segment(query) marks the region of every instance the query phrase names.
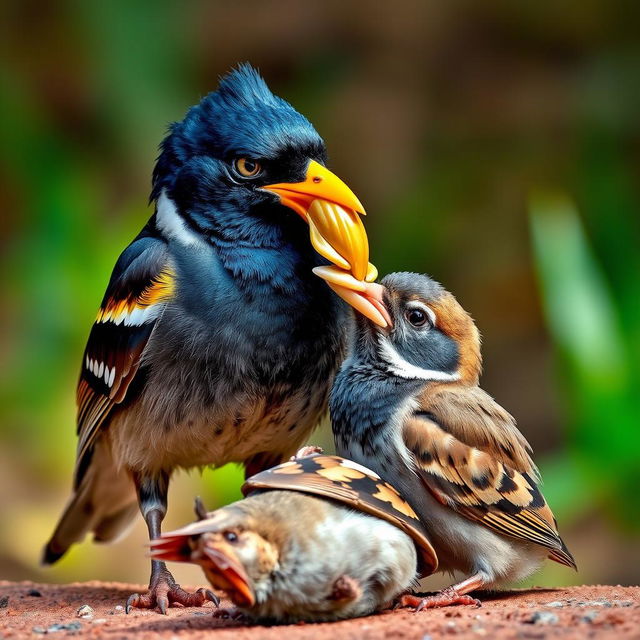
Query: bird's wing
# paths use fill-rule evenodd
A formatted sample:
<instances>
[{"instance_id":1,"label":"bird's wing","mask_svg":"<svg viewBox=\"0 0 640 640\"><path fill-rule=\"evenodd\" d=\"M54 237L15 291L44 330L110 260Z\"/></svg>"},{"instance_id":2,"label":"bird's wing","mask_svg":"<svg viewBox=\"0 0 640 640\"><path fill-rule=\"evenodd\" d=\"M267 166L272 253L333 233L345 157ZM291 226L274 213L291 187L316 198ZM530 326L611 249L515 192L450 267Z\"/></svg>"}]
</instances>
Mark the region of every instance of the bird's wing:
<instances>
[{"instance_id":1,"label":"bird's wing","mask_svg":"<svg viewBox=\"0 0 640 640\"><path fill-rule=\"evenodd\" d=\"M143 231L121 255L115 267L96 319L91 330L85 351L77 391L77 431L79 436L74 484L78 485L88 466L96 437L114 407L126 398L129 402L135 393L131 386L138 371L145 347L156 323L174 292L174 274L166 244L162 240Z\"/></svg>"},{"instance_id":2,"label":"bird's wing","mask_svg":"<svg viewBox=\"0 0 640 640\"><path fill-rule=\"evenodd\" d=\"M487 452L495 459L522 473L527 473L538 479L538 472L531 457L532 451L529 444L517 428L515 419L488 394L479 387L460 386L441 384L429 386L419 399L420 415L433 421L461 442Z\"/></svg>"},{"instance_id":3,"label":"bird's wing","mask_svg":"<svg viewBox=\"0 0 640 640\"><path fill-rule=\"evenodd\" d=\"M422 576L431 575L437 568L438 560L422 523L407 501L399 494L397 490L372 471L350 460L337 456L322 454L312 454L289 461L248 478L241 489L245 496L256 490L283 489L318 495L347 505L356 510L368 513L391 523L405 532L413 539L419 552L419 568Z\"/></svg>"},{"instance_id":4,"label":"bird's wing","mask_svg":"<svg viewBox=\"0 0 640 640\"><path fill-rule=\"evenodd\" d=\"M469 519L476 521L501 534L538 544L549 549L549 557L565 565L575 567L575 561L559 536L555 519L537 485L535 468L531 462L526 469L518 470L508 463L510 454L495 455L494 444L487 433L475 433L473 424L467 425L464 430L457 429L448 423L439 421L431 412L417 412L407 418L403 426L403 437L406 447L413 455L417 471L426 487L437 500Z\"/></svg>"}]
</instances>

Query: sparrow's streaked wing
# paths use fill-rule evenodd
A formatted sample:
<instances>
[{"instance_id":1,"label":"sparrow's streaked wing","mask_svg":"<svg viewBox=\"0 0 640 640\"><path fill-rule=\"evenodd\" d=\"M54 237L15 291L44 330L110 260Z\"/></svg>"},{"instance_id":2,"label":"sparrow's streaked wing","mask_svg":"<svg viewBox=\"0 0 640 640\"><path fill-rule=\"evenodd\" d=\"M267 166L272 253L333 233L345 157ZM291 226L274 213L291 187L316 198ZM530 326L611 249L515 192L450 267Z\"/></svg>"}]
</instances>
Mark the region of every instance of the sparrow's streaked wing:
<instances>
[{"instance_id":1,"label":"sparrow's streaked wing","mask_svg":"<svg viewBox=\"0 0 640 640\"><path fill-rule=\"evenodd\" d=\"M437 500L471 520L477 521L501 534L539 544L549 549L549 556L560 563L575 568L575 562L558 534L555 519L536 483L533 464L525 471L518 471L504 462L504 456L494 455L494 451L478 446L471 446L454 435L455 428L446 423L437 423L432 415L428 417L418 412L406 420L403 426L403 436L406 447L413 453L417 470L425 485ZM473 434L474 423L466 425L465 434ZM482 439L482 433L477 433L471 440L476 442Z\"/></svg>"},{"instance_id":2,"label":"sparrow's streaked wing","mask_svg":"<svg viewBox=\"0 0 640 640\"><path fill-rule=\"evenodd\" d=\"M515 419L487 393L479 387L441 384L433 384L419 397L420 413L437 424L453 436L469 446L478 448L489 453L491 457L522 473L530 474L538 479L538 471L531 457L532 451L529 444L517 428Z\"/></svg>"}]
</instances>

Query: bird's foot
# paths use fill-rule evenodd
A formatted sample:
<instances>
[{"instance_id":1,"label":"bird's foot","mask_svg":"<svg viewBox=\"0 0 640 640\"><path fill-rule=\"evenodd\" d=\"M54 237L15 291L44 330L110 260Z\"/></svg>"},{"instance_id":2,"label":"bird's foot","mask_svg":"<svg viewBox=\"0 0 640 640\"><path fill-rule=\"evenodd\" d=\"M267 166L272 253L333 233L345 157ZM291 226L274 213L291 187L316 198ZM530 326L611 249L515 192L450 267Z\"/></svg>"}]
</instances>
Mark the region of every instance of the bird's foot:
<instances>
[{"instance_id":1,"label":"bird's foot","mask_svg":"<svg viewBox=\"0 0 640 640\"><path fill-rule=\"evenodd\" d=\"M216 609L213 613L213 618L227 619L237 621L243 621L247 620L246 616L238 609L234 607L229 608L220 608Z\"/></svg>"},{"instance_id":2,"label":"bird's foot","mask_svg":"<svg viewBox=\"0 0 640 640\"><path fill-rule=\"evenodd\" d=\"M407 594L400 597L398 604L399 607L409 607L414 608L416 613L424 609L436 608L457 605L470 605L480 607L482 603L477 599L465 594L459 594L454 588L450 587L441 591L435 595L422 598Z\"/></svg>"},{"instance_id":3,"label":"bird's foot","mask_svg":"<svg viewBox=\"0 0 640 640\"><path fill-rule=\"evenodd\" d=\"M323 450L321 447L313 445L306 445L298 450L294 456L291 456L290 461L294 461L298 458L302 458L310 456L316 454L322 454Z\"/></svg>"},{"instance_id":4,"label":"bird's foot","mask_svg":"<svg viewBox=\"0 0 640 640\"><path fill-rule=\"evenodd\" d=\"M211 590L203 588L198 589L195 593L189 593L182 589L168 570L164 569L151 577L148 593L142 594L132 594L128 599L126 605L126 613L130 612L132 608L145 608L152 609L157 607L161 613L166 615L167 608L174 604L179 604L185 607L200 607L210 600L218 608L220 600Z\"/></svg>"}]
</instances>

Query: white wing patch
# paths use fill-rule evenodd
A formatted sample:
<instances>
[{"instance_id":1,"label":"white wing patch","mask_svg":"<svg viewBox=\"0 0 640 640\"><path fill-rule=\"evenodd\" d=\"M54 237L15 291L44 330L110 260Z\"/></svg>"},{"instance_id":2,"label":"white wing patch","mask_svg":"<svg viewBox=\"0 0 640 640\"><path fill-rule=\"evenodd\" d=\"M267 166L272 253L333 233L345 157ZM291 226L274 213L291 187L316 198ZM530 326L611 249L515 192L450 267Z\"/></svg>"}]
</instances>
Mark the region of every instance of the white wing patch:
<instances>
[{"instance_id":1,"label":"white wing patch","mask_svg":"<svg viewBox=\"0 0 640 640\"><path fill-rule=\"evenodd\" d=\"M110 388L113 386L116 370L115 366L111 367L107 366L104 362L92 359L87 354L85 357L85 367L92 375L101 380Z\"/></svg>"},{"instance_id":2,"label":"white wing patch","mask_svg":"<svg viewBox=\"0 0 640 640\"><path fill-rule=\"evenodd\" d=\"M107 312L103 314L96 321L100 323L111 322L116 325L133 326L141 326L157 319L164 307L164 303L159 303L145 307L136 307L131 310L124 309L117 312Z\"/></svg>"}]
</instances>

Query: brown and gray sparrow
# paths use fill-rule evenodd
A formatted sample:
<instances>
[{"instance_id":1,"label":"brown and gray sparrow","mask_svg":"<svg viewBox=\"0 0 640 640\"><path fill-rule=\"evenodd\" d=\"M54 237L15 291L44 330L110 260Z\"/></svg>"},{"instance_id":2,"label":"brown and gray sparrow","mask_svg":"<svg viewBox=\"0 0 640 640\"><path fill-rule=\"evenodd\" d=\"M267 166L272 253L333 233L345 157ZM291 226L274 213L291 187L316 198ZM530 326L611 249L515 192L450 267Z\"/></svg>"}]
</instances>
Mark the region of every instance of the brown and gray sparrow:
<instances>
[{"instance_id":1,"label":"brown and gray sparrow","mask_svg":"<svg viewBox=\"0 0 640 640\"><path fill-rule=\"evenodd\" d=\"M428 277L410 273L389 274L380 285L368 284L359 302L372 308L365 318L358 314L354 347L337 378L329 401L337 452L368 467L393 484L417 512L436 551L441 571L461 571L467 578L434 597L422 600L406 596L403 602L420 608L458 603L477 603L467 593L522 579L537 570L546 557L575 569L575 561L558 534L556 521L539 488L540 477L531 456L531 448L516 427L513 417L478 386L481 369L480 337L473 321L450 293ZM376 323L372 300L384 319ZM325 277L331 268L323 268L319 274Z\"/></svg>"}]
</instances>

